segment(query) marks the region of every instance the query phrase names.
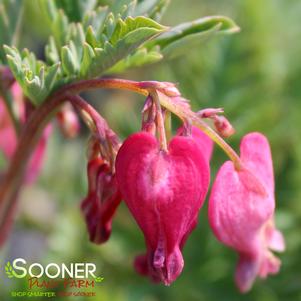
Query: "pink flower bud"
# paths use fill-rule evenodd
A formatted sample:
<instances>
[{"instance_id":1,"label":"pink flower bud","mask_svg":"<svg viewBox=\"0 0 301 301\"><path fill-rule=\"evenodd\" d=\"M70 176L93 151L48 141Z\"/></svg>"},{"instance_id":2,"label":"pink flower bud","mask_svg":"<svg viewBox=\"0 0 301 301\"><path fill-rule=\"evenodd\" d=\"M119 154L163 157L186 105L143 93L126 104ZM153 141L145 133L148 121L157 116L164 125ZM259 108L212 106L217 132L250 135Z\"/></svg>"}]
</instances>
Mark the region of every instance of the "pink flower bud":
<instances>
[{"instance_id":1,"label":"pink flower bud","mask_svg":"<svg viewBox=\"0 0 301 301\"><path fill-rule=\"evenodd\" d=\"M223 108L206 108L208 109L204 109L197 112L197 115L201 118L213 118L219 114L225 113L224 112Z\"/></svg>"},{"instance_id":2,"label":"pink flower bud","mask_svg":"<svg viewBox=\"0 0 301 301\"><path fill-rule=\"evenodd\" d=\"M167 152L160 150L158 142L154 136L145 132L139 132L128 137L119 150L116 161L116 174L119 188L128 207L144 234L147 250L146 255L138 256L135 262L135 267L139 273L150 276L156 282L162 281L167 285L171 284L181 273L184 263L181 251L186 239L196 224L198 213L203 204L208 189L210 173L208 161L192 137L176 136L170 141Z\"/></svg>"},{"instance_id":3,"label":"pink flower bud","mask_svg":"<svg viewBox=\"0 0 301 301\"><path fill-rule=\"evenodd\" d=\"M234 128L225 116L220 116L216 115L213 119L214 120L214 124L217 131L221 136L225 138L229 137L235 133L235 129Z\"/></svg>"},{"instance_id":4,"label":"pink flower bud","mask_svg":"<svg viewBox=\"0 0 301 301\"><path fill-rule=\"evenodd\" d=\"M223 243L237 251L239 255L239 259L236 270L235 279L237 285L241 292L245 292L250 289L257 276L263 278L270 274L274 274L278 272L280 265L280 260L274 256L271 250L279 251L283 251L285 247L282 235L274 226L274 210L275 206L274 191L274 185L272 161L270 149L268 141L262 134L256 133L252 133L245 136L240 145L241 159L245 167L242 171L235 170L233 163L229 160L220 168L213 186L209 202L209 221L212 229L217 238Z\"/></svg>"},{"instance_id":5,"label":"pink flower bud","mask_svg":"<svg viewBox=\"0 0 301 301\"><path fill-rule=\"evenodd\" d=\"M89 161L87 170L88 174L88 194L81 204L81 209L85 219L90 237L90 241L99 244L106 242L110 237L112 225L112 219L115 212L121 201L121 196L117 188L115 177L111 172L109 166L99 157Z\"/></svg>"},{"instance_id":6,"label":"pink flower bud","mask_svg":"<svg viewBox=\"0 0 301 301\"><path fill-rule=\"evenodd\" d=\"M77 136L79 132L80 128L80 124L77 115L72 107L69 103L66 103L62 108L57 114L57 117L58 123L63 134L68 138L73 138Z\"/></svg>"}]
</instances>

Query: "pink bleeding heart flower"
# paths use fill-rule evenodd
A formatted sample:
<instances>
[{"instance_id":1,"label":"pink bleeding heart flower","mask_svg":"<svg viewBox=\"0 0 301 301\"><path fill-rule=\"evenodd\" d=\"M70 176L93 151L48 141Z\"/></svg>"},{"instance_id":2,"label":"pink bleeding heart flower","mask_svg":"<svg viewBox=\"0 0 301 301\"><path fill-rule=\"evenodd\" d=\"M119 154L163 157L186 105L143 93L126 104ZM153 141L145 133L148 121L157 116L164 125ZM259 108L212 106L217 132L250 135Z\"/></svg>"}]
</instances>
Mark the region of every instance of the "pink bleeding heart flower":
<instances>
[{"instance_id":1,"label":"pink bleeding heart flower","mask_svg":"<svg viewBox=\"0 0 301 301\"><path fill-rule=\"evenodd\" d=\"M116 160L116 175L119 188L128 207L144 234L147 250L146 255L138 256L135 262L136 269L140 274L149 276L156 282L162 281L167 285L171 284L179 275L183 269L184 263L181 250L188 235L195 226L196 222L195 218L203 204L208 188L210 175L208 161L203 154L192 137L176 136L170 141L167 152L160 150L158 142L152 134L144 132L139 132L128 137L119 150Z\"/></svg>"},{"instance_id":2,"label":"pink bleeding heart flower","mask_svg":"<svg viewBox=\"0 0 301 301\"><path fill-rule=\"evenodd\" d=\"M280 261L270 250L283 251L285 247L283 236L275 227L274 222L274 211L275 207L274 190L274 182L272 160L269 144L266 138L260 133L250 133L243 138L240 146L241 158L244 168L240 171L235 170L233 163L228 161L220 168L213 186L209 202L209 221L212 229L217 238L223 243L237 251L239 255L239 260L236 269L235 280L237 285L241 292L245 292L250 289L257 276L264 278L269 274L273 274L277 273L280 267Z\"/></svg>"},{"instance_id":3,"label":"pink bleeding heart flower","mask_svg":"<svg viewBox=\"0 0 301 301\"><path fill-rule=\"evenodd\" d=\"M89 161L87 169L88 177L88 194L81 204L81 209L87 225L90 241L99 244L106 242L110 237L112 226L112 220L115 212L121 201L121 196L118 190L115 177L112 173L109 166L99 157Z\"/></svg>"}]
</instances>

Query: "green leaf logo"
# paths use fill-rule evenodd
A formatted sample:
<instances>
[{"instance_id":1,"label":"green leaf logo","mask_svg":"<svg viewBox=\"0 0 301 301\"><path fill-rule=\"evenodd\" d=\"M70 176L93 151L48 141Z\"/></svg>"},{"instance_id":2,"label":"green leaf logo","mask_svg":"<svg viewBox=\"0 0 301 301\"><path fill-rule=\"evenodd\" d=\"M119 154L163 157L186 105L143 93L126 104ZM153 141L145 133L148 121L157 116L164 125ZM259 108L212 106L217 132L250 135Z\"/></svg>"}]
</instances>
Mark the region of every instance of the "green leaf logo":
<instances>
[{"instance_id":1,"label":"green leaf logo","mask_svg":"<svg viewBox=\"0 0 301 301\"><path fill-rule=\"evenodd\" d=\"M104 279L104 277L98 276L100 277L96 277L94 278L95 282L99 283L103 281Z\"/></svg>"},{"instance_id":2,"label":"green leaf logo","mask_svg":"<svg viewBox=\"0 0 301 301\"><path fill-rule=\"evenodd\" d=\"M8 277L8 278L12 278L15 277L13 268L12 267L10 262L8 261L5 266L5 271Z\"/></svg>"}]
</instances>

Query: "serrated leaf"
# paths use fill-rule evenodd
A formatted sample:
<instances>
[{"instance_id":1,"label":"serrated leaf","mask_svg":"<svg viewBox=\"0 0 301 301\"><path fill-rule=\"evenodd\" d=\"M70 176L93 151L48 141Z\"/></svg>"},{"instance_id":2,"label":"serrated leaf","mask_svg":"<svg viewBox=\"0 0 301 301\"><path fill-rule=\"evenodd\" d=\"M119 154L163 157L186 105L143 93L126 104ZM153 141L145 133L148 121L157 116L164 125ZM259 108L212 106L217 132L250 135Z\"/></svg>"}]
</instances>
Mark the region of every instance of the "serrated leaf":
<instances>
[{"instance_id":1,"label":"serrated leaf","mask_svg":"<svg viewBox=\"0 0 301 301\"><path fill-rule=\"evenodd\" d=\"M6 46L4 48L7 55L7 59L12 72L14 76L18 82L21 86L24 93L32 102L33 104L38 105L51 93L51 89L54 87L55 83L58 73L60 64L58 63L51 66L47 66L46 64L41 61L37 60L34 54L30 52L25 48L20 55L19 51L15 48Z\"/></svg>"},{"instance_id":2,"label":"serrated leaf","mask_svg":"<svg viewBox=\"0 0 301 301\"><path fill-rule=\"evenodd\" d=\"M146 46L150 49L154 46L160 46L162 53L172 57L176 56L173 52L176 48L181 47L185 48L186 50L190 48L190 44L186 44L193 42L195 38L197 40L206 35L206 37L212 36L218 33L227 34L234 33L239 31L239 27L229 18L221 16L212 16L203 18L190 22L184 23L172 28L158 37L149 42ZM180 54L184 51L180 50L177 54Z\"/></svg>"},{"instance_id":3,"label":"serrated leaf","mask_svg":"<svg viewBox=\"0 0 301 301\"><path fill-rule=\"evenodd\" d=\"M147 29L158 30L159 32L166 28L163 27L163 26L156 22L148 18L141 16L135 18L131 17L127 17L124 21L121 19L119 19L116 25L115 31L111 37L110 41L113 45L117 43L117 42L128 34L132 32L137 29L143 28Z\"/></svg>"},{"instance_id":4,"label":"serrated leaf","mask_svg":"<svg viewBox=\"0 0 301 301\"><path fill-rule=\"evenodd\" d=\"M160 61L163 57L161 53L156 50L153 50L149 51L145 48L139 48L135 53L131 55L120 61L110 69L107 73L120 73L128 69L142 66L147 64L151 64Z\"/></svg>"},{"instance_id":5,"label":"serrated leaf","mask_svg":"<svg viewBox=\"0 0 301 301\"><path fill-rule=\"evenodd\" d=\"M87 69L87 74L82 75L86 77L94 77L113 67L118 62L129 55L146 41L160 33L164 30L164 27L157 23L145 17L140 17L134 18L130 17L123 21L119 21L118 25L116 26L111 38L110 41L105 42L103 47L94 49L95 55L90 67L84 69Z\"/></svg>"}]
</instances>

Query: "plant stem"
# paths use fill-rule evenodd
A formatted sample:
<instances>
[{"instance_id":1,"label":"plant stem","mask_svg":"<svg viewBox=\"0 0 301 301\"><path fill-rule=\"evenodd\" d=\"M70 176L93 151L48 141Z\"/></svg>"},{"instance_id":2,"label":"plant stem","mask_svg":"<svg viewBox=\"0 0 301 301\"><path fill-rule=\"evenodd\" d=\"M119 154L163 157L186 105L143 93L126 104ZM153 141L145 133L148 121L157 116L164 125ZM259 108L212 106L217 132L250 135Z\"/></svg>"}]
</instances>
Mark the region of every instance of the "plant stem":
<instances>
[{"instance_id":1,"label":"plant stem","mask_svg":"<svg viewBox=\"0 0 301 301\"><path fill-rule=\"evenodd\" d=\"M9 166L8 170L1 183L0 196L0 232L5 227L6 219L15 206L17 194L20 186L21 186L26 168L27 162L43 130L57 109L63 102L66 98L64 93L60 97L52 98L50 102L46 102L34 111L20 135L18 146Z\"/></svg>"},{"instance_id":2,"label":"plant stem","mask_svg":"<svg viewBox=\"0 0 301 301\"><path fill-rule=\"evenodd\" d=\"M79 111L87 125L96 137L99 142L101 146L102 151L102 155L110 164L113 171L114 169L115 159L118 150L120 146L120 142L118 137L116 133L109 127L106 121L91 105L87 103L84 99L77 95L69 95L68 99ZM91 120L87 120L88 117Z\"/></svg>"},{"instance_id":3,"label":"plant stem","mask_svg":"<svg viewBox=\"0 0 301 301\"><path fill-rule=\"evenodd\" d=\"M156 116L158 133L161 151L162 150L166 152L168 151L167 144L165 129L163 116L162 114L162 110L159 98L158 99L158 95L156 91L151 91L151 97L153 98L156 110Z\"/></svg>"},{"instance_id":4,"label":"plant stem","mask_svg":"<svg viewBox=\"0 0 301 301\"><path fill-rule=\"evenodd\" d=\"M184 120L190 120L192 124L200 129L207 135L217 144L221 147L231 160L232 160L236 170L240 170L244 167L239 157L233 149L210 127L201 119L198 116L198 115L190 110L181 107L172 102L170 98L161 93L159 98L161 105L179 117Z\"/></svg>"}]
</instances>

